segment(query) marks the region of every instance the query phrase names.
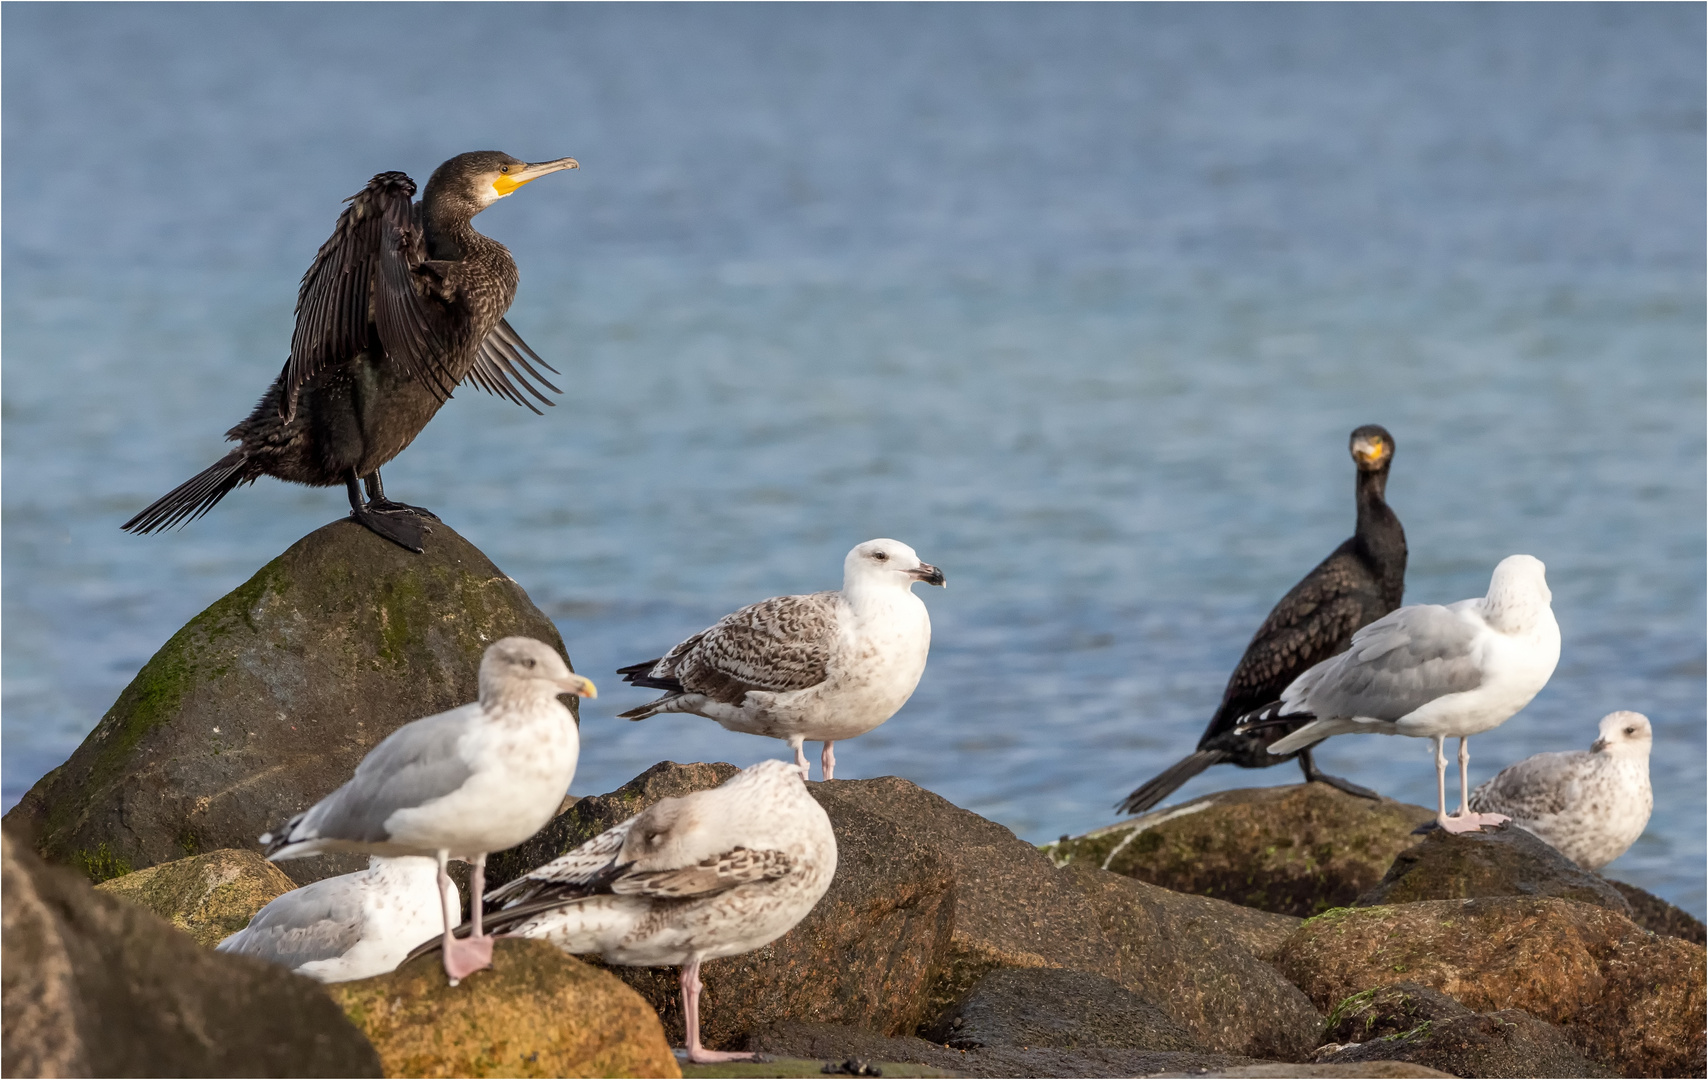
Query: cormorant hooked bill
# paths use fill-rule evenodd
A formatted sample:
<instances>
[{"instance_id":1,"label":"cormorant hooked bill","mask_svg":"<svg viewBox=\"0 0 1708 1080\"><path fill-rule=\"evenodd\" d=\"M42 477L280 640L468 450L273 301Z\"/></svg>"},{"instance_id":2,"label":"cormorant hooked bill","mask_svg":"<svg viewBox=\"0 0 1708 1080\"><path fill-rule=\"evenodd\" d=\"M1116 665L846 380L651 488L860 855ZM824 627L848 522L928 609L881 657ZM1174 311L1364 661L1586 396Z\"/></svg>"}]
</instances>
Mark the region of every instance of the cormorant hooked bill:
<instances>
[{"instance_id":1,"label":"cormorant hooked bill","mask_svg":"<svg viewBox=\"0 0 1708 1080\"><path fill-rule=\"evenodd\" d=\"M1355 533L1286 594L1262 623L1228 682L1221 703L1194 752L1131 793L1117 808L1133 814L1148 810L1207 767L1226 762L1245 768L1264 768L1297 756L1307 781L1321 781L1361 797L1378 798L1375 792L1317 771L1308 747L1294 755L1269 754L1267 747L1311 720L1236 731L1236 726L1243 716L1276 700L1293 680L1317 663L1346 650L1355 631L1400 607L1408 551L1402 525L1383 497L1395 446L1392 436L1380 425L1364 425L1351 433L1350 448L1356 467L1357 523Z\"/></svg>"},{"instance_id":2,"label":"cormorant hooked bill","mask_svg":"<svg viewBox=\"0 0 1708 1080\"><path fill-rule=\"evenodd\" d=\"M488 206L542 175L579 166L570 158L530 164L494 150L460 154L435 169L420 202L411 202L417 185L403 172L381 172L354 196L301 282L289 360L252 413L225 435L240 446L124 523L123 529L144 534L198 518L234 489L265 475L313 486L346 485L353 518L381 536L419 553L426 510L386 499L378 470L409 445L464 380L539 412L518 388L553 405L527 377L558 393L534 365L553 371L503 319L518 286L518 271L506 247L474 230L470 220Z\"/></svg>"}]
</instances>

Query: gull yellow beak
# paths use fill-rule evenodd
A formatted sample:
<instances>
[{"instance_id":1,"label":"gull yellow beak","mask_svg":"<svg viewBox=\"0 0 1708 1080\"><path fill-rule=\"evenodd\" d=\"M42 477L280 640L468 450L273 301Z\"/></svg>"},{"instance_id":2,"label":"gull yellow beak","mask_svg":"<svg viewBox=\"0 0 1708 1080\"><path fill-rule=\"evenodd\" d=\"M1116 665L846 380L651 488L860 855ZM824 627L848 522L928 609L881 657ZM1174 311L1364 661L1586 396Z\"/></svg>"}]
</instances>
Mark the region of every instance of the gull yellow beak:
<instances>
[{"instance_id":1,"label":"gull yellow beak","mask_svg":"<svg viewBox=\"0 0 1708 1080\"><path fill-rule=\"evenodd\" d=\"M597 698L597 689L592 681L578 675L572 674L564 679L556 680L562 691L584 698Z\"/></svg>"},{"instance_id":2,"label":"gull yellow beak","mask_svg":"<svg viewBox=\"0 0 1708 1080\"><path fill-rule=\"evenodd\" d=\"M578 162L572 158L565 158L547 162L526 164L522 167L500 175L493 183L493 188L500 197L509 195L520 187L546 174L558 171L578 168Z\"/></svg>"}]
</instances>

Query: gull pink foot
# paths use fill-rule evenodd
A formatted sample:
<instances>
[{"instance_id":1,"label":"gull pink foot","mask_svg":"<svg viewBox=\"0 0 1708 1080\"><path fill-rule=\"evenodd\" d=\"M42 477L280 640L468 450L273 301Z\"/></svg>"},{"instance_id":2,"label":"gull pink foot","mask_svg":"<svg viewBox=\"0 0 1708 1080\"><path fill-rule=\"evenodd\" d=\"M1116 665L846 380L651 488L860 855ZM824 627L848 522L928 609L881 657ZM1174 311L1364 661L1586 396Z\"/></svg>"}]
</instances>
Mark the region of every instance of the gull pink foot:
<instances>
[{"instance_id":1,"label":"gull pink foot","mask_svg":"<svg viewBox=\"0 0 1708 1080\"><path fill-rule=\"evenodd\" d=\"M1466 813L1457 815L1438 815L1437 822L1447 832L1457 834L1481 831L1486 826L1496 826L1504 824L1510 820L1507 816L1497 814Z\"/></svg>"},{"instance_id":2,"label":"gull pink foot","mask_svg":"<svg viewBox=\"0 0 1708 1080\"><path fill-rule=\"evenodd\" d=\"M699 1064L707 1064L737 1061L753 1061L759 1056L753 1052L723 1052L710 1050L702 1048L691 1048L686 1051L687 1059L690 1063Z\"/></svg>"},{"instance_id":3,"label":"gull pink foot","mask_svg":"<svg viewBox=\"0 0 1708 1080\"><path fill-rule=\"evenodd\" d=\"M473 973L490 967L493 948L493 938L488 935L478 938L456 938L443 949L445 970L453 984Z\"/></svg>"}]
</instances>

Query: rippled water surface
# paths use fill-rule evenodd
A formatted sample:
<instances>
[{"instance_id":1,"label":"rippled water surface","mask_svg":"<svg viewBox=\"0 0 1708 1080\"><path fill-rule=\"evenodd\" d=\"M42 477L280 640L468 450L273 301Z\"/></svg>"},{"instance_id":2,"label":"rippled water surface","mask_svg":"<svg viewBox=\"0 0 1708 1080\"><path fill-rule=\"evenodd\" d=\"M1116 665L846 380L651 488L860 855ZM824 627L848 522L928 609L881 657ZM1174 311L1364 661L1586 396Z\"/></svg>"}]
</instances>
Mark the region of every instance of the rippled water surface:
<instances>
[{"instance_id":1,"label":"rippled water surface","mask_svg":"<svg viewBox=\"0 0 1708 1080\"><path fill-rule=\"evenodd\" d=\"M477 219L515 252L524 279L510 321L564 372L568 398L543 418L465 391L385 474L393 495L434 507L528 589L607 693L587 708L578 792L607 791L660 758L753 761L785 750L690 716L619 722L614 714L645 699L609 675L758 597L836 586L843 552L862 538L896 536L948 571L951 589L924 592L936 626L930 669L904 712L839 755L845 776L904 775L1039 841L1108 822L1118 796L1192 747L1247 639L1270 605L1353 526L1349 429L1379 421L1399 440L1390 496L1411 537L1410 602L1480 596L1499 557L1523 550L1546 561L1565 644L1557 675L1526 712L1473 744L1474 779L1535 751L1587 747L1603 712L1637 708L1656 721L1656 816L1612 872L1704 913L1703 10L1698 6L1298 7L42 6L4 9L4 792L7 806L67 754L170 632L304 533L344 512L343 494L263 481L180 533L135 539L117 524L210 460L284 360L297 281L347 195L382 168L425 176L451 153L492 146L534 160L573 154L584 168L544 179ZM1428 743L1347 736L1325 746L1324 767L1417 803L1434 800ZM1297 779L1289 765L1260 773L1213 769L1179 794Z\"/></svg>"}]
</instances>

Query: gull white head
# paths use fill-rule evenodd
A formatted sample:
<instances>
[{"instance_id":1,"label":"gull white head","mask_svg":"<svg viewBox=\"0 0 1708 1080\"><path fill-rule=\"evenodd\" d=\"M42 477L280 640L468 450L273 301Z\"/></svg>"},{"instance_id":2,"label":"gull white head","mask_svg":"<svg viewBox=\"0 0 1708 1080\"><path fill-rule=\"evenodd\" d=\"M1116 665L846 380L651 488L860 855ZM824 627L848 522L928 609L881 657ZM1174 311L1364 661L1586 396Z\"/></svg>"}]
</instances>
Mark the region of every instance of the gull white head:
<instances>
[{"instance_id":1,"label":"gull white head","mask_svg":"<svg viewBox=\"0 0 1708 1080\"><path fill-rule=\"evenodd\" d=\"M1648 758L1652 745L1652 731L1650 722L1646 716L1632 711L1616 711L1602 718L1599 724L1599 737L1589 748L1594 752L1622 758Z\"/></svg>"},{"instance_id":2,"label":"gull white head","mask_svg":"<svg viewBox=\"0 0 1708 1080\"><path fill-rule=\"evenodd\" d=\"M501 639L489 646L483 657L479 673L479 697L482 704L488 706L538 699L549 699L561 693L572 693L580 697L597 697L596 687L591 681L573 673L560 655L548 645L535 639L517 636Z\"/></svg>"},{"instance_id":3,"label":"gull white head","mask_svg":"<svg viewBox=\"0 0 1708 1080\"><path fill-rule=\"evenodd\" d=\"M791 788L802 798L809 799L800 770L791 762L768 760L749 767L716 788L697 791L681 797L662 799L639 815L626 838L619 860L643 871L654 868L691 866L702 860L728 851L734 836L747 846L763 845L781 824L778 811L787 805L761 793Z\"/></svg>"},{"instance_id":4,"label":"gull white head","mask_svg":"<svg viewBox=\"0 0 1708 1080\"><path fill-rule=\"evenodd\" d=\"M1494 570L1489 588L1483 603L1483 617L1492 627L1507 633L1521 632L1532 626L1540 615L1550 610L1551 594L1546 582L1544 564L1533 556L1518 554L1503 559Z\"/></svg>"},{"instance_id":5,"label":"gull white head","mask_svg":"<svg viewBox=\"0 0 1708 1080\"><path fill-rule=\"evenodd\" d=\"M913 548L896 540L880 538L859 544L848 553L844 566L844 590L889 586L908 590L914 582L921 581L931 585L946 586L946 580L941 570L920 560Z\"/></svg>"}]
</instances>

